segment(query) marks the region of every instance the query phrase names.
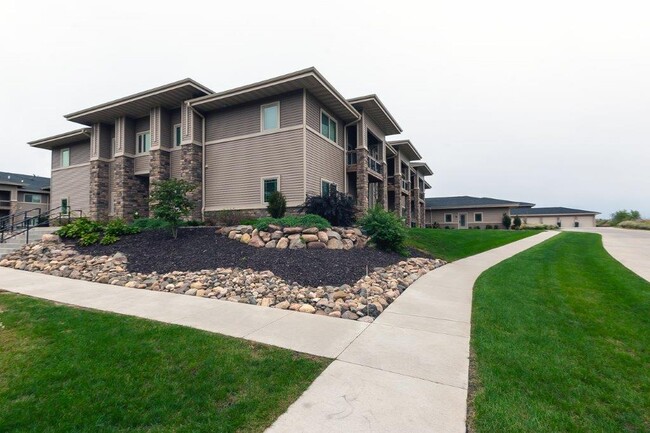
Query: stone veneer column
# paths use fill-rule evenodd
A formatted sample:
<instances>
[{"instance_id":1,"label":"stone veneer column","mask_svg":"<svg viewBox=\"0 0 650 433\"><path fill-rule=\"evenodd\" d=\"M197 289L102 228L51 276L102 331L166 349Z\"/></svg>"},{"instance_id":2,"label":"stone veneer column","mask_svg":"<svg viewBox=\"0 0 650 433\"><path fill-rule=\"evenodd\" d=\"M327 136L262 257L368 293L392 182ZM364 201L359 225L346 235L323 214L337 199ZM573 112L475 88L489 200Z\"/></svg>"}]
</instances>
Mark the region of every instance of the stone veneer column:
<instances>
[{"instance_id":1,"label":"stone veneer column","mask_svg":"<svg viewBox=\"0 0 650 433\"><path fill-rule=\"evenodd\" d=\"M98 220L103 221L108 219L109 209L109 164L108 162L97 159L90 161L90 182L89 217L94 220Z\"/></svg>"},{"instance_id":2,"label":"stone veneer column","mask_svg":"<svg viewBox=\"0 0 650 433\"><path fill-rule=\"evenodd\" d=\"M406 201L406 221L407 227L411 227L412 219L411 213L412 207L412 203L411 199L412 197L412 193L409 189L409 193L407 194Z\"/></svg>"},{"instance_id":3,"label":"stone veneer column","mask_svg":"<svg viewBox=\"0 0 650 433\"><path fill-rule=\"evenodd\" d=\"M389 210L388 203L388 185L387 164L382 162L382 173L383 179L381 183L380 181L379 188L379 200L385 210Z\"/></svg>"},{"instance_id":4,"label":"stone veneer column","mask_svg":"<svg viewBox=\"0 0 650 433\"><path fill-rule=\"evenodd\" d=\"M396 173L393 178L394 190L393 204L395 213L399 216L401 216L401 200L402 194L401 189L402 175Z\"/></svg>"},{"instance_id":5,"label":"stone veneer column","mask_svg":"<svg viewBox=\"0 0 650 433\"><path fill-rule=\"evenodd\" d=\"M129 221L133 220L133 217L138 205L136 195L137 188L134 172L134 159L123 155L115 157L113 165L114 172L112 189L115 202L115 216Z\"/></svg>"},{"instance_id":6,"label":"stone veneer column","mask_svg":"<svg viewBox=\"0 0 650 433\"><path fill-rule=\"evenodd\" d=\"M181 179L188 181L196 186L195 190L189 195L194 203L194 207L191 216L194 219L201 220L202 198L202 146L195 144L190 143L181 145Z\"/></svg>"},{"instance_id":7,"label":"stone veneer column","mask_svg":"<svg viewBox=\"0 0 650 433\"><path fill-rule=\"evenodd\" d=\"M416 227L421 227L421 216L420 207L421 207L419 199L419 188L415 188L412 190L412 194L414 202L416 218Z\"/></svg>"},{"instance_id":8,"label":"stone veneer column","mask_svg":"<svg viewBox=\"0 0 650 433\"><path fill-rule=\"evenodd\" d=\"M170 154L167 150L153 149L150 152L151 159L150 160L150 191L155 182L170 179Z\"/></svg>"},{"instance_id":9,"label":"stone veneer column","mask_svg":"<svg viewBox=\"0 0 650 433\"><path fill-rule=\"evenodd\" d=\"M357 217L364 215L367 211L369 207L368 166L368 150L364 148L357 148L356 152L357 158L356 185L357 191L356 190L357 198Z\"/></svg>"}]
</instances>

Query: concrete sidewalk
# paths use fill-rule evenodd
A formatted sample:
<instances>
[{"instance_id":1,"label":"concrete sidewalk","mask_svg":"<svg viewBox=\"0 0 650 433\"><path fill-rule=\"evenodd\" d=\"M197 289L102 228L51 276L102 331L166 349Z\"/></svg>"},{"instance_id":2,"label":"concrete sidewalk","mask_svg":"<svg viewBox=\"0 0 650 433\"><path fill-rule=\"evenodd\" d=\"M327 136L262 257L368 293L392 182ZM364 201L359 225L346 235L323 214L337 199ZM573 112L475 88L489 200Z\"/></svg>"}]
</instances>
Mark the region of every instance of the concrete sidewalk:
<instances>
[{"instance_id":1,"label":"concrete sidewalk","mask_svg":"<svg viewBox=\"0 0 650 433\"><path fill-rule=\"evenodd\" d=\"M619 262L646 280L650 282L650 231L627 229L608 227L595 227L597 228L569 229L565 231L593 232L601 234L604 248Z\"/></svg>"},{"instance_id":2,"label":"concrete sidewalk","mask_svg":"<svg viewBox=\"0 0 650 433\"><path fill-rule=\"evenodd\" d=\"M0 268L0 289L73 305L187 326L335 359L298 400L270 427L269 432L464 432L468 381L470 323L473 285L476 279L486 269L557 234L557 232L546 232L450 264L429 273L415 282L371 324L236 303L93 283L4 268Z\"/></svg>"}]
</instances>

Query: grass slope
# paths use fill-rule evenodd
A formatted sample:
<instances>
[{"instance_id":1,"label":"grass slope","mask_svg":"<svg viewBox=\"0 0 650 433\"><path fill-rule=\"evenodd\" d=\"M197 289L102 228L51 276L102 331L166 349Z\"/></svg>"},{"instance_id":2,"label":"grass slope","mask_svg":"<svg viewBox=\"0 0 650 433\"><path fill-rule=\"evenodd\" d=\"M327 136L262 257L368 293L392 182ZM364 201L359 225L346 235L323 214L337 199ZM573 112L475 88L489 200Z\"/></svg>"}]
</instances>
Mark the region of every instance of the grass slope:
<instances>
[{"instance_id":1,"label":"grass slope","mask_svg":"<svg viewBox=\"0 0 650 433\"><path fill-rule=\"evenodd\" d=\"M300 355L296 353L191 329L129 317L77 309L5 293L0 295L0 379L0 430L10 432L259 432L269 426L307 387L330 361Z\"/></svg>"},{"instance_id":2,"label":"grass slope","mask_svg":"<svg viewBox=\"0 0 650 433\"><path fill-rule=\"evenodd\" d=\"M471 345L473 353L470 405L470 427L477 432L650 432L650 284L622 266L605 252L599 235L583 233L563 233L488 270L477 281L474 294L472 336Z\"/></svg>"},{"instance_id":3,"label":"grass slope","mask_svg":"<svg viewBox=\"0 0 650 433\"><path fill-rule=\"evenodd\" d=\"M509 231L503 230L453 230L410 228L408 232L407 246L428 252L437 258L441 258L447 261L452 261L473 255L510 243L539 233L538 231L532 230Z\"/></svg>"}]
</instances>

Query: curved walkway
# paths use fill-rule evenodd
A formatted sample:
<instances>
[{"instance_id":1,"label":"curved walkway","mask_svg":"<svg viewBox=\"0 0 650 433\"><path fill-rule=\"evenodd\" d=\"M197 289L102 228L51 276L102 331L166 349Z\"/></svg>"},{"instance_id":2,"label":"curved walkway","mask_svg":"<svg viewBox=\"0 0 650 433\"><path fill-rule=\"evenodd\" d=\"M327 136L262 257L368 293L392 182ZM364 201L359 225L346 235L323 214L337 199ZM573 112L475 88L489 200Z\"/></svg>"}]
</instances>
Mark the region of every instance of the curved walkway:
<instances>
[{"instance_id":1,"label":"curved walkway","mask_svg":"<svg viewBox=\"0 0 650 433\"><path fill-rule=\"evenodd\" d=\"M486 269L557 234L557 232L545 232L447 265L423 276L412 285L371 324L256 306L81 281L4 268L0 268L0 289L63 303L187 326L335 359L298 400L269 428L269 432L425 432L464 433L468 380L470 323L473 285L478 276Z\"/></svg>"},{"instance_id":2,"label":"curved walkway","mask_svg":"<svg viewBox=\"0 0 650 433\"><path fill-rule=\"evenodd\" d=\"M603 245L607 252L622 264L646 280L650 282L650 231L626 229L607 227L595 227L597 228L567 229L568 231L592 232L601 234L603 241Z\"/></svg>"}]
</instances>

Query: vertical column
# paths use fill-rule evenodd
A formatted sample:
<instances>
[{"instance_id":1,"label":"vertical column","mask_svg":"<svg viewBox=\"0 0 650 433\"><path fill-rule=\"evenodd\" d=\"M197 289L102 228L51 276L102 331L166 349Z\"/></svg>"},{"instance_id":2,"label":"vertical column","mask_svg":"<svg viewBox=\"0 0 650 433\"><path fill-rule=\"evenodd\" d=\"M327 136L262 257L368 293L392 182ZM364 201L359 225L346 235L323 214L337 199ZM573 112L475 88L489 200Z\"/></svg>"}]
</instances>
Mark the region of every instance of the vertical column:
<instances>
[{"instance_id":1,"label":"vertical column","mask_svg":"<svg viewBox=\"0 0 650 433\"><path fill-rule=\"evenodd\" d=\"M116 217L131 221L137 209L137 195L140 190L136 182L134 171L134 161L132 156L135 151L135 129L133 120L125 117L116 119L115 130L116 151L113 165L112 188L114 199L114 209Z\"/></svg>"},{"instance_id":2,"label":"vertical column","mask_svg":"<svg viewBox=\"0 0 650 433\"><path fill-rule=\"evenodd\" d=\"M171 146L171 126L169 123L169 116L167 112L160 107L154 107L150 113L150 125L151 137L150 164L149 193L156 183L170 178L170 158L169 149Z\"/></svg>"},{"instance_id":3,"label":"vertical column","mask_svg":"<svg viewBox=\"0 0 650 433\"><path fill-rule=\"evenodd\" d=\"M379 186L379 199L384 209L384 210L388 210L388 174L387 165L384 161L382 164L382 169L383 179Z\"/></svg>"},{"instance_id":4,"label":"vertical column","mask_svg":"<svg viewBox=\"0 0 650 433\"><path fill-rule=\"evenodd\" d=\"M401 215L401 201L402 193L401 191L402 175L396 172L395 171L394 178L394 189L393 204L396 215Z\"/></svg>"},{"instance_id":5,"label":"vertical column","mask_svg":"<svg viewBox=\"0 0 650 433\"><path fill-rule=\"evenodd\" d=\"M181 110L181 133L182 137L181 148L181 179L188 181L196 186L190 197L194 203L194 207L191 216L194 219L201 219L202 203L202 184L203 162L202 150L203 143L200 134L202 119L185 104L183 104Z\"/></svg>"},{"instance_id":6,"label":"vertical column","mask_svg":"<svg viewBox=\"0 0 650 433\"><path fill-rule=\"evenodd\" d=\"M90 141L90 157L89 204L89 217L94 220L104 220L108 219L109 207L109 164L106 158L110 157L111 139L111 135L110 126L97 123L92 125Z\"/></svg>"},{"instance_id":7,"label":"vertical column","mask_svg":"<svg viewBox=\"0 0 650 433\"><path fill-rule=\"evenodd\" d=\"M421 227L421 215L420 208L419 191L420 191L416 183L416 188L412 189L413 202L415 214L416 222L415 220L416 226L417 227Z\"/></svg>"},{"instance_id":8,"label":"vertical column","mask_svg":"<svg viewBox=\"0 0 650 433\"><path fill-rule=\"evenodd\" d=\"M357 209L358 217L366 213L369 207L369 198L368 175L368 150L365 148L357 148L357 161L356 180L357 192L356 190L357 198Z\"/></svg>"}]
</instances>

